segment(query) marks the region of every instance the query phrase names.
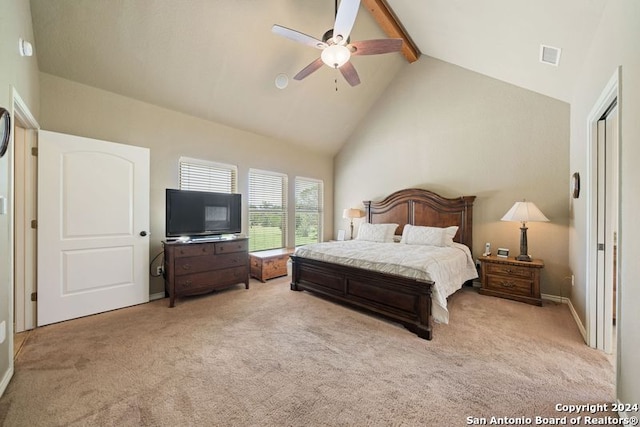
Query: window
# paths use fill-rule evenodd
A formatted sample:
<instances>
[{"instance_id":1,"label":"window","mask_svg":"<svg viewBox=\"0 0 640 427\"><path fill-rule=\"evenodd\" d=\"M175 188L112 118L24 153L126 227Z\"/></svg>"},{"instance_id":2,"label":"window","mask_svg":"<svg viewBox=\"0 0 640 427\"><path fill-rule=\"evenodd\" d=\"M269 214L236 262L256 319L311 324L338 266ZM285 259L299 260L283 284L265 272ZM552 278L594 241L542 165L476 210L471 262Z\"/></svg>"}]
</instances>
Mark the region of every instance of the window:
<instances>
[{"instance_id":1,"label":"window","mask_svg":"<svg viewBox=\"0 0 640 427\"><path fill-rule=\"evenodd\" d=\"M287 176L279 173L250 169L249 174L249 251L255 251L286 247L287 235Z\"/></svg>"},{"instance_id":2,"label":"window","mask_svg":"<svg viewBox=\"0 0 640 427\"><path fill-rule=\"evenodd\" d=\"M205 191L229 193L237 193L237 166L221 163L214 162L184 157L179 158L180 174L179 179L180 185L180 189L185 190Z\"/></svg>"},{"instance_id":3,"label":"window","mask_svg":"<svg viewBox=\"0 0 640 427\"><path fill-rule=\"evenodd\" d=\"M297 246L321 241L322 231L323 191L323 181L314 179L301 177L296 177L295 184L295 245Z\"/></svg>"}]
</instances>

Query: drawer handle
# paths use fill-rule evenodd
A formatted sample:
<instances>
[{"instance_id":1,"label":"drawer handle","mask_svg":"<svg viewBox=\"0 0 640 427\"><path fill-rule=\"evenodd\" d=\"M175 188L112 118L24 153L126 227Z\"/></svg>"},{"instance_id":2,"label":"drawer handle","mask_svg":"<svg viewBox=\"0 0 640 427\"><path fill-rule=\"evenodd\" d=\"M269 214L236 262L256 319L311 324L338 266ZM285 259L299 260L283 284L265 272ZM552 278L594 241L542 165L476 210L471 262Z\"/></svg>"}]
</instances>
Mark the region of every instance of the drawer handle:
<instances>
[{"instance_id":1,"label":"drawer handle","mask_svg":"<svg viewBox=\"0 0 640 427\"><path fill-rule=\"evenodd\" d=\"M502 287L511 288L515 286L516 285L512 282L502 282L501 285Z\"/></svg>"},{"instance_id":2,"label":"drawer handle","mask_svg":"<svg viewBox=\"0 0 640 427\"><path fill-rule=\"evenodd\" d=\"M191 266L189 264L185 264L182 266L183 270L190 270Z\"/></svg>"},{"instance_id":3,"label":"drawer handle","mask_svg":"<svg viewBox=\"0 0 640 427\"><path fill-rule=\"evenodd\" d=\"M513 272L514 271L509 268L508 268L505 270L507 274L508 272L509 274Z\"/></svg>"},{"instance_id":4,"label":"drawer handle","mask_svg":"<svg viewBox=\"0 0 640 427\"><path fill-rule=\"evenodd\" d=\"M190 280L188 280L184 282L183 285L185 287L190 287L192 285L192 281Z\"/></svg>"}]
</instances>

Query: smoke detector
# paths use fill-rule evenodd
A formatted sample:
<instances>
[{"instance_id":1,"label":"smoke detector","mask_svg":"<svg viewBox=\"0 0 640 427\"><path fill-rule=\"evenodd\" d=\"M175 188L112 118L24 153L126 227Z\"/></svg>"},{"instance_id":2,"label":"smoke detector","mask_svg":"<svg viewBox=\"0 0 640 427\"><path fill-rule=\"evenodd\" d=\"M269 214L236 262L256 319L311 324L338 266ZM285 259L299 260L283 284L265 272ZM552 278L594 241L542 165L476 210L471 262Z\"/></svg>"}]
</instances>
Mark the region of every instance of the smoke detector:
<instances>
[{"instance_id":1,"label":"smoke detector","mask_svg":"<svg viewBox=\"0 0 640 427\"><path fill-rule=\"evenodd\" d=\"M558 67L561 53L561 49L559 48L546 45L540 45L540 62Z\"/></svg>"}]
</instances>

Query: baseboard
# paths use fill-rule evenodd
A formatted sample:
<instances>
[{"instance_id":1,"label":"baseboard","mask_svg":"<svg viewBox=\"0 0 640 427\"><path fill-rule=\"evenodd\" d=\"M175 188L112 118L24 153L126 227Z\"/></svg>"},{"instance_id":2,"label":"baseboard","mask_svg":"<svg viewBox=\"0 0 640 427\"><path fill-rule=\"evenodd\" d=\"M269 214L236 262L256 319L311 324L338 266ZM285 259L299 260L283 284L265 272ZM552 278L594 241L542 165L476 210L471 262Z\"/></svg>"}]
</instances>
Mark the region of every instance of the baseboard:
<instances>
[{"instance_id":1,"label":"baseboard","mask_svg":"<svg viewBox=\"0 0 640 427\"><path fill-rule=\"evenodd\" d=\"M623 410L617 412L620 419L630 419L631 415L627 412ZM618 398L617 401L618 408L624 408L625 406ZM622 423L619 425L637 425L637 422L635 424L634 424L630 422L628 424ZM634 417L637 421L637 417L635 415Z\"/></svg>"},{"instance_id":2,"label":"baseboard","mask_svg":"<svg viewBox=\"0 0 640 427\"><path fill-rule=\"evenodd\" d=\"M6 389L7 388L12 377L14 372L14 370L13 366L10 366L8 370L6 372L1 382L0 383L0 397L3 395Z\"/></svg>"},{"instance_id":3,"label":"baseboard","mask_svg":"<svg viewBox=\"0 0 640 427\"><path fill-rule=\"evenodd\" d=\"M543 294L540 296L544 299L552 301L559 303L567 304L581 335L582 335L584 342L588 343L586 330L579 317L570 299L566 297L554 295L547 294Z\"/></svg>"},{"instance_id":4,"label":"baseboard","mask_svg":"<svg viewBox=\"0 0 640 427\"><path fill-rule=\"evenodd\" d=\"M150 294L149 297L149 301L152 301L165 298L165 294L164 292L160 292L158 293Z\"/></svg>"}]
</instances>

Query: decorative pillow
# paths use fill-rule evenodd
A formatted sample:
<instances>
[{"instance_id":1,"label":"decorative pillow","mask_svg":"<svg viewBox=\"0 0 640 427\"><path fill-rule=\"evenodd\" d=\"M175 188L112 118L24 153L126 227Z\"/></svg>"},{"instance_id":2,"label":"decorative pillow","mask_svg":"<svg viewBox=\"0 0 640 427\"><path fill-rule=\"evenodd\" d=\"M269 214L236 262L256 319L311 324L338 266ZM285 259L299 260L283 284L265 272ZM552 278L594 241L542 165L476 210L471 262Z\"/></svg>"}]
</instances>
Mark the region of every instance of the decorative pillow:
<instances>
[{"instance_id":1,"label":"decorative pillow","mask_svg":"<svg viewBox=\"0 0 640 427\"><path fill-rule=\"evenodd\" d=\"M444 228L424 226L414 226L407 224L404 228L402 236L401 243L413 245L427 245L443 247L450 246L453 242L453 238L458 230L458 226L452 226Z\"/></svg>"},{"instance_id":2,"label":"decorative pillow","mask_svg":"<svg viewBox=\"0 0 640 427\"><path fill-rule=\"evenodd\" d=\"M384 224L376 224L364 223L359 226L358 234L356 238L358 240L362 240L375 242L388 243L393 242L393 237L398 226L399 225L394 223Z\"/></svg>"}]
</instances>

